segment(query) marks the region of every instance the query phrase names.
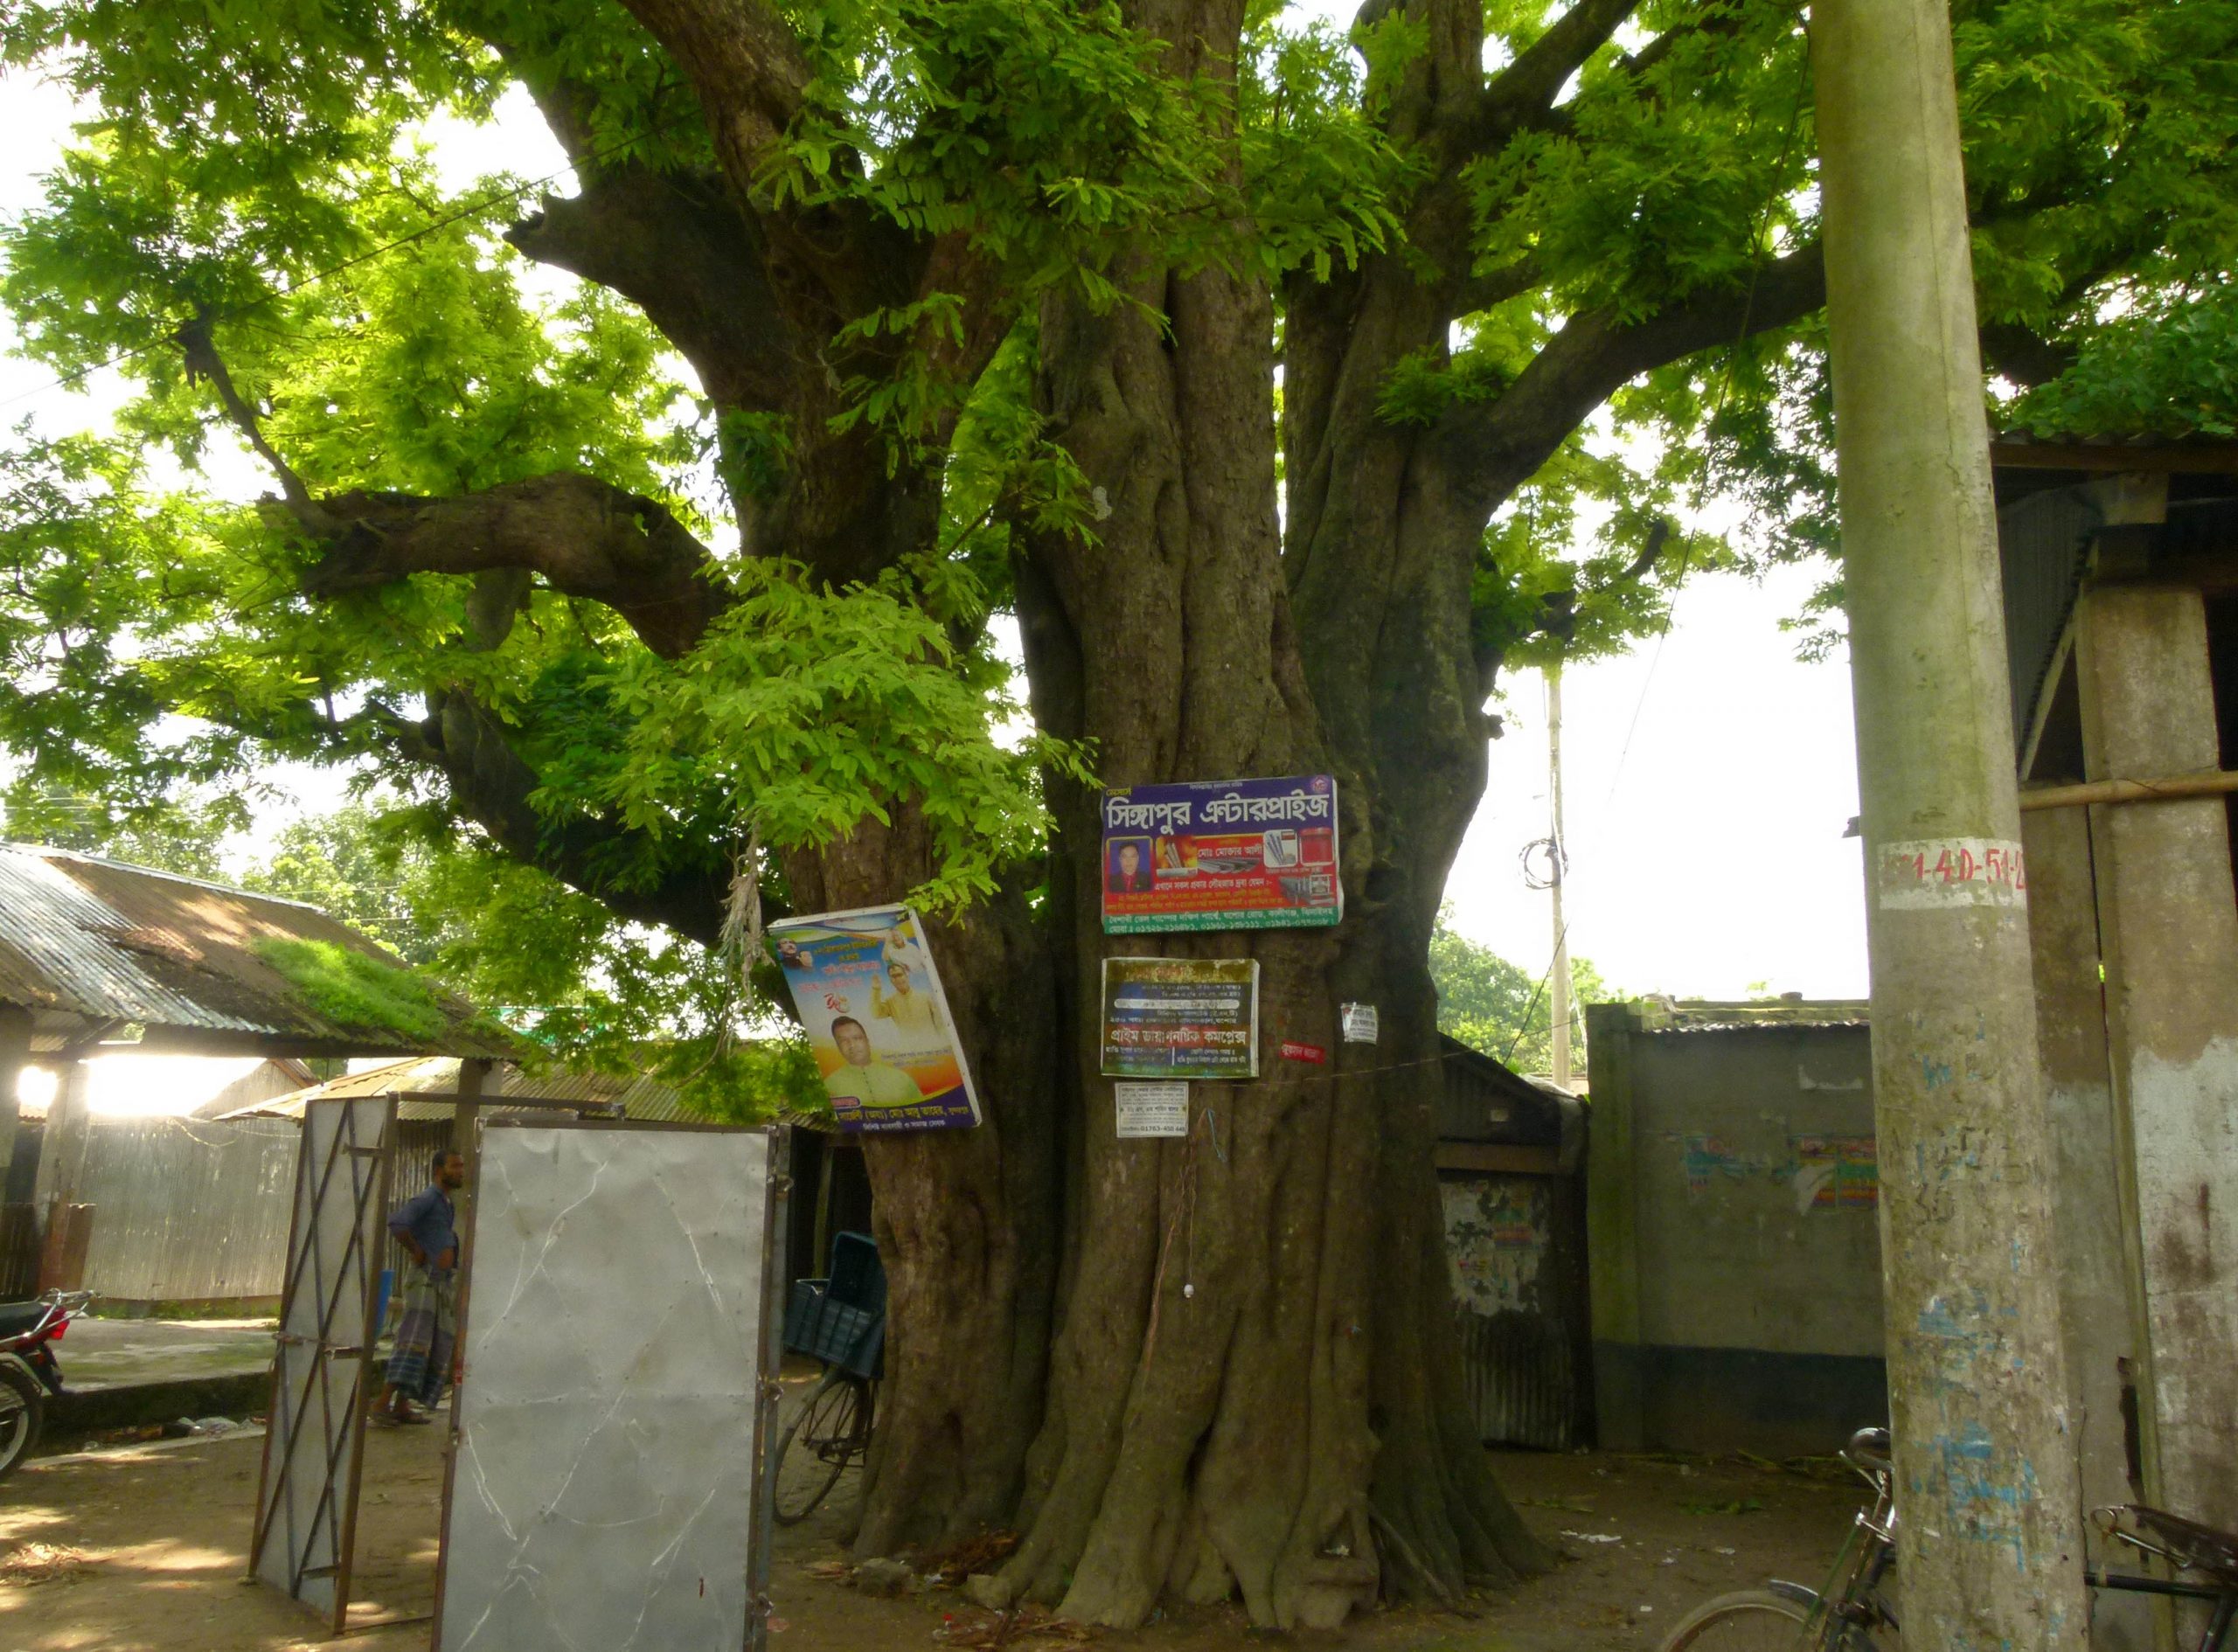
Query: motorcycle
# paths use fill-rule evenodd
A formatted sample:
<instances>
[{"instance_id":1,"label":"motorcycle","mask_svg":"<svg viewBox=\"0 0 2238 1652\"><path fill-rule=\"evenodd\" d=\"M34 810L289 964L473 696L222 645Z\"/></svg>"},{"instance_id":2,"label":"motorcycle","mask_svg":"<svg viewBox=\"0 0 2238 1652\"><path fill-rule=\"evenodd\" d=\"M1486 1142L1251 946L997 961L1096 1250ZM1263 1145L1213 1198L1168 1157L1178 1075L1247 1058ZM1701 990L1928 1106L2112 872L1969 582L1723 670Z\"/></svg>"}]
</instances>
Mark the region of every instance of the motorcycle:
<instances>
[{"instance_id":1,"label":"motorcycle","mask_svg":"<svg viewBox=\"0 0 2238 1652\"><path fill-rule=\"evenodd\" d=\"M33 1301L0 1304L0 1480L15 1471L30 1454L41 1431L47 1399L63 1393L61 1373L51 1345L62 1338L69 1322L84 1313L94 1293L49 1291Z\"/></svg>"}]
</instances>

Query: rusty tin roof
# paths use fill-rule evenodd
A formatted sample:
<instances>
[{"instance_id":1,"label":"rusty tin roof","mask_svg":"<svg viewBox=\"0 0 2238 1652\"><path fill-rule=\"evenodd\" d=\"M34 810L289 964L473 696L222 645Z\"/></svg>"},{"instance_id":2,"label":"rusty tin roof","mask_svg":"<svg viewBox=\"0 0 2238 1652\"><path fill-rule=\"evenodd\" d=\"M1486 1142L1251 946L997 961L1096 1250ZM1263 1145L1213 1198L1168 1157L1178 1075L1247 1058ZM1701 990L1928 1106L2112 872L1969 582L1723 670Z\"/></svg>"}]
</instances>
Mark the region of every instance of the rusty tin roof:
<instances>
[{"instance_id":1,"label":"rusty tin roof","mask_svg":"<svg viewBox=\"0 0 2238 1652\"><path fill-rule=\"evenodd\" d=\"M640 1121L700 1121L673 1089L646 1075L620 1076L560 1068L526 1072L514 1061L499 1061L487 1073L479 1100L492 1108L553 1107L616 1115ZM450 1118L455 1103L440 1098L456 1093L462 1062L458 1057L432 1056L407 1059L366 1069L234 1110L226 1117L302 1117L309 1100L400 1095L398 1116L403 1120Z\"/></svg>"},{"instance_id":2,"label":"rusty tin roof","mask_svg":"<svg viewBox=\"0 0 2238 1652\"><path fill-rule=\"evenodd\" d=\"M335 945L398 968L401 961L367 938L315 906L145 868L38 845L0 843L0 1001L32 1010L35 1043L50 1048L95 1037L112 1024L136 1024L148 1045L260 1053L335 1055L441 1052L455 1055L504 1056L511 1050L502 1036L474 1024L471 1005L440 991L435 999L447 1024L442 1032L423 1040L393 1029L345 1024L322 1015L304 992L258 954L259 941L295 940Z\"/></svg>"}]
</instances>

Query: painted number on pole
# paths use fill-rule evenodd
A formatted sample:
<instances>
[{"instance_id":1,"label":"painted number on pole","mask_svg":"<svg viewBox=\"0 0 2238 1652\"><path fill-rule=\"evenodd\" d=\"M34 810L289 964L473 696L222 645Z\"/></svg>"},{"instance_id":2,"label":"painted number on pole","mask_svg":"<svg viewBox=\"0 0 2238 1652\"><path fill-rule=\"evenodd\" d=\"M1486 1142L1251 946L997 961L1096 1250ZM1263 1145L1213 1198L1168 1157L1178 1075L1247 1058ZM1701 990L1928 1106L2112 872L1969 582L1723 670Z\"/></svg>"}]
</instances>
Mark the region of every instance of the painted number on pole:
<instances>
[{"instance_id":1,"label":"painted number on pole","mask_svg":"<svg viewBox=\"0 0 2238 1652\"><path fill-rule=\"evenodd\" d=\"M1893 843L1881 846L1876 857L1875 891L1880 908L1894 910L1978 906L2025 907L2026 886L2024 852L2017 843L1981 838L1950 838Z\"/></svg>"},{"instance_id":2,"label":"painted number on pole","mask_svg":"<svg viewBox=\"0 0 2238 1652\"><path fill-rule=\"evenodd\" d=\"M1187 1086L1186 1082L1117 1082L1114 1086L1116 1100L1117 1135L1120 1138L1185 1137L1188 1132Z\"/></svg>"}]
</instances>

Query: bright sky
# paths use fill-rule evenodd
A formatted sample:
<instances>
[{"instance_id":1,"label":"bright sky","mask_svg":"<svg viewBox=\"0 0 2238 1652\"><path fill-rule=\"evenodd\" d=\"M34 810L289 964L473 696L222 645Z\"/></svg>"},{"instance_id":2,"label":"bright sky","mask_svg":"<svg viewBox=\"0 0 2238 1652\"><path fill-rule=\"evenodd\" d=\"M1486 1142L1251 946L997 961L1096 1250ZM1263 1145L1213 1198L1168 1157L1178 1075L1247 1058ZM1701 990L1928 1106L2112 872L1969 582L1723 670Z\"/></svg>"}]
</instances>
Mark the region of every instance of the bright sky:
<instances>
[{"instance_id":1,"label":"bright sky","mask_svg":"<svg viewBox=\"0 0 2238 1652\"><path fill-rule=\"evenodd\" d=\"M1866 990L1859 847L1840 835L1858 807L1847 663L1803 663L1778 622L1799 611L1818 575L1789 569L1759 586L1738 576L1699 577L1679 594L1672 634L1622 659L1572 668L1564 679L1565 800L1571 868L1566 892L1571 948L1624 992L1739 997L1755 989L1860 997ZM1507 735L1491 746L1491 784L1449 886L1459 927L1534 973L1546 969L1553 945L1546 895L1526 887L1518 857L1526 844L1546 834L1546 749L1542 685L1533 673L1503 684ZM38 181L68 136L69 101L52 88L17 77L0 80L0 119L12 139L0 160L0 214L15 214L38 201ZM436 156L454 188L497 169L540 177L562 161L524 97L508 98L494 130L436 132ZM52 374L24 360L0 356L0 425L33 416L48 430L101 426L120 395L114 376L101 376L80 392L50 388ZM340 801L340 777L304 768L281 776L299 809L323 810ZM247 458L222 468L226 490L252 495L268 485ZM292 811L278 805L260 822L259 839L283 826ZM12 332L0 320L0 351L12 346Z\"/></svg>"},{"instance_id":2,"label":"bright sky","mask_svg":"<svg viewBox=\"0 0 2238 1652\"><path fill-rule=\"evenodd\" d=\"M94 1114L179 1114L190 1112L264 1063L261 1057L168 1056L114 1052L88 1059L88 1111ZM43 1107L51 1101L58 1083L53 1069L26 1067L19 1077L18 1100Z\"/></svg>"}]
</instances>

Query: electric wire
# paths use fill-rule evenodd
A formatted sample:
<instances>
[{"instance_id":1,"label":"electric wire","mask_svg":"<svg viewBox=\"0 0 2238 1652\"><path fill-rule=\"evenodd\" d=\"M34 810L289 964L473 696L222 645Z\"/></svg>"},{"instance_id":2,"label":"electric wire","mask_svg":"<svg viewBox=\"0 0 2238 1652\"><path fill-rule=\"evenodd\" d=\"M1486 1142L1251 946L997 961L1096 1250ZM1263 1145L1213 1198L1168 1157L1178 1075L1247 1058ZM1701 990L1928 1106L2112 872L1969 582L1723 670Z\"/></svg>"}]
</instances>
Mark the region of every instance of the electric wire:
<instances>
[{"instance_id":1,"label":"electric wire","mask_svg":"<svg viewBox=\"0 0 2238 1652\"><path fill-rule=\"evenodd\" d=\"M1678 573L1657 637L1602 806L1604 812L1613 804L1668 639L1675 625L1676 609L1690 553L1682 544ZM1761 259L1751 265L1738 332L1726 356L1724 374L1708 423L1713 428L1729 403L1736 374L1738 355L1748 338L1762 267ZM1771 186L1752 241L1761 246L1767 237L1800 127L1804 80L1799 80ZM1566 917L1551 956L1522 1017L1501 1059L1506 1065L1526 1032L1539 1002L1549 986L1555 964L1566 946L1569 920ZM1553 852L1562 859L1553 876L1557 880L1567 874L1567 857L1564 845L1553 844ZM1526 885L1538 889L1552 885L1531 884L1526 862L1537 843L1525 846ZM1574 1028L1578 1024L1574 1007L1570 1018Z\"/></svg>"}]
</instances>

